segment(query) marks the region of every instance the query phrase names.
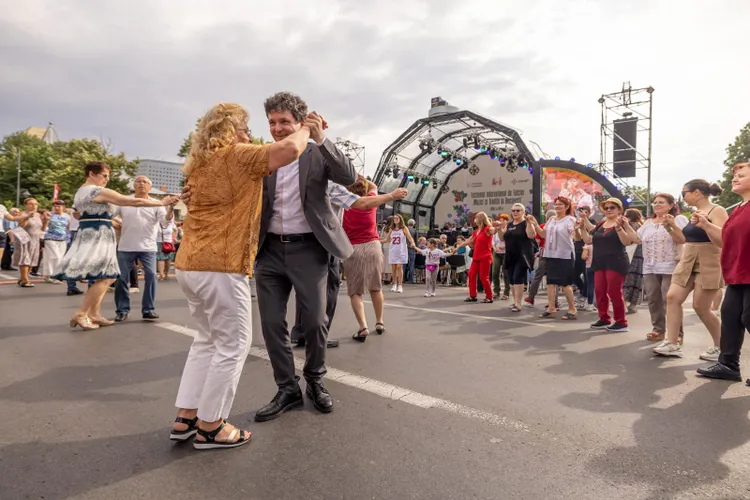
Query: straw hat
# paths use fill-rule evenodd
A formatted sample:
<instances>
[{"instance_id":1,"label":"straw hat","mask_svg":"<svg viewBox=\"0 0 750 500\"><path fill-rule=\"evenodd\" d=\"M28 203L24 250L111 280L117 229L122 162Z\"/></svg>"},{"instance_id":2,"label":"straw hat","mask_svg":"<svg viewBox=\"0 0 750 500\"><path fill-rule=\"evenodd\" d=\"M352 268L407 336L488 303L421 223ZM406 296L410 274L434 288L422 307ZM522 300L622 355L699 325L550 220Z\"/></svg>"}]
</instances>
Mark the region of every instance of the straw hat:
<instances>
[{"instance_id":1,"label":"straw hat","mask_svg":"<svg viewBox=\"0 0 750 500\"><path fill-rule=\"evenodd\" d=\"M618 199L613 197L610 198L605 200L599 203L599 207L602 212L604 211L604 206L609 203L617 205L620 209L621 212L623 210L623 206L622 202Z\"/></svg>"}]
</instances>

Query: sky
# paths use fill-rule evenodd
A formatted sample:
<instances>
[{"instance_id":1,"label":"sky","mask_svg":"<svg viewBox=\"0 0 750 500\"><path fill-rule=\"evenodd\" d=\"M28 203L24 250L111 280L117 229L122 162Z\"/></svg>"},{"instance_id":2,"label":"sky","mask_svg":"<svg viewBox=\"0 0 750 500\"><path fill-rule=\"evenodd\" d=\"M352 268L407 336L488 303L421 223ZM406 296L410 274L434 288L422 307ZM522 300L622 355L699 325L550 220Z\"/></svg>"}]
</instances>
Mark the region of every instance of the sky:
<instances>
[{"instance_id":1,"label":"sky","mask_svg":"<svg viewBox=\"0 0 750 500\"><path fill-rule=\"evenodd\" d=\"M253 135L270 137L262 107L263 99L282 89L299 94L330 123L329 137L341 137L365 146L367 173L375 172L383 150L417 119L427 116L431 97L441 96L452 105L485 115L521 131L525 140L537 142L548 155L595 163L599 161L601 109L597 99L603 94L618 92L626 80L635 88L654 86L652 178L654 190L678 194L684 181L697 177L719 180L727 146L750 119L749 1L745 0L622 0L428 1L289 0L285 2L174 0L116 2L112 0L0 0L0 135L53 122L63 140L82 137L109 139L114 150L132 157L172 160L198 117L218 101L240 102L250 110ZM645 171L631 183L645 185Z\"/></svg>"}]
</instances>

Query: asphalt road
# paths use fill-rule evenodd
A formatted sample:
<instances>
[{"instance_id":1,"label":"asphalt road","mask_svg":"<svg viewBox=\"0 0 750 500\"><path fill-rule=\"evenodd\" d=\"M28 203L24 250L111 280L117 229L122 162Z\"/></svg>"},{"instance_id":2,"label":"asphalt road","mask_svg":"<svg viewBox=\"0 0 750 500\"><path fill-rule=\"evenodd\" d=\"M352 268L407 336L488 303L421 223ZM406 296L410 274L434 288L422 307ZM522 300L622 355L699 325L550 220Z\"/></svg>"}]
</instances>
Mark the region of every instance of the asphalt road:
<instances>
[{"instance_id":1,"label":"asphalt road","mask_svg":"<svg viewBox=\"0 0 750 500\"><path fill-rule=\"evenodd\" d=\"M230 421L253 430L253 443L235 450L203 452L167 441L179 378L191 339L188 306L174 280L159 284L157 308L163 319L158 323L143 323L135 313L127 323L93 332L72 331L65 324L78 304L78 297L65 297L64 286L44 285L25 290L13 285L0 285L0 499L347 499L729 499L750 498L748 473L750 389L741 384L699 379L693 375L709 339L694 315L687 315L685 359L654 359L643 336L650 331L646 309L631 317L631 333L612 334L588 330L594 314L582 314L577 322L537 320L541 305L514 315L505 304L463 304L464 289L439 289L437 298L425 299L421 286L406 287L404 295L387 294L387 333L360 344L349 339L357 329L346 296L342 294L331 337L341 338L341 348L329 350L329 389L335 400L335 412L323 416L310 405L263 424L250 421L256 409L268 402L275 392L270 366L265 359L257 312L254 319L254 350L246 363ZM113 316L112 294L105 299L105 312Z\"/></svg>"}]
</instances>

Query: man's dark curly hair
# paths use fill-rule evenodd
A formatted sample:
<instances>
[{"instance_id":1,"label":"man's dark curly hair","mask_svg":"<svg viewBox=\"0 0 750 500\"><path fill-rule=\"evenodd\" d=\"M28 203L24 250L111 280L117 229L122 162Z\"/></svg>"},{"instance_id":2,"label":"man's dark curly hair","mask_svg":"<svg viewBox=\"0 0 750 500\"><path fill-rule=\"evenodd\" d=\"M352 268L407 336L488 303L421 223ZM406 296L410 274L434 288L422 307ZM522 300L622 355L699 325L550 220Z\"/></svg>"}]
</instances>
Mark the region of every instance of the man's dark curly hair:
<instances>
[{"instance_id":1,"label":"man's dark curly hair","mask_svg":"<svg viewBox=\"0 0 750 500\"><path fill-rule=\"evenodd\" d=\"M308 108L306 103L298 96L289 92L279 92L265 100L264 105L266 116L273 112L282 112L289 111L297 122L302 122L308 114Z\"/></svg>"}]
</instances>

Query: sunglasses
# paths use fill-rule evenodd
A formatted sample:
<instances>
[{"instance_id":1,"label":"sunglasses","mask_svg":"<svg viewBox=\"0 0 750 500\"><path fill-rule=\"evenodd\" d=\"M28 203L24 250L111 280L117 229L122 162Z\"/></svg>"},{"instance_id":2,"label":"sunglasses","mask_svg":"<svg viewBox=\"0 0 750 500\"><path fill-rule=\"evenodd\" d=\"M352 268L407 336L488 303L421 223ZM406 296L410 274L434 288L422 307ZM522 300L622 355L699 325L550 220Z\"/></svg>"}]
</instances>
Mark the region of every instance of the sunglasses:
<instances>
[{"instance_id":1,"label":"sunglasses","mask_svg":"<svg viewBox=\"0 0 750 500\"><path fill-rule=\"evenodd\" d=\"M511 211L515 213L518 212L523 212L523 210L517 209L512 209Z\"/></svg>"},{"instance_id":2,"label":"sunglasses","mask_svg":"<svg viewBox=\"0 0 750 500\"><path fill-rule=\"evenodd\" d=\"M681 196L684 198L686 194L688 194L692 191L681 191Z\"/></svg>"},{"instance_id":3,"label":"sunglasses","mask_svg":"<svg viewBox=\"0 0 750 500\"><path fill-rule=\"evenodd\" d=\"M614 205L609 205L611 206L605 206L604 205L603 210L607 211L611 210L615 210L619 209L619 207Z\"/></svg>"}]
</instances>

